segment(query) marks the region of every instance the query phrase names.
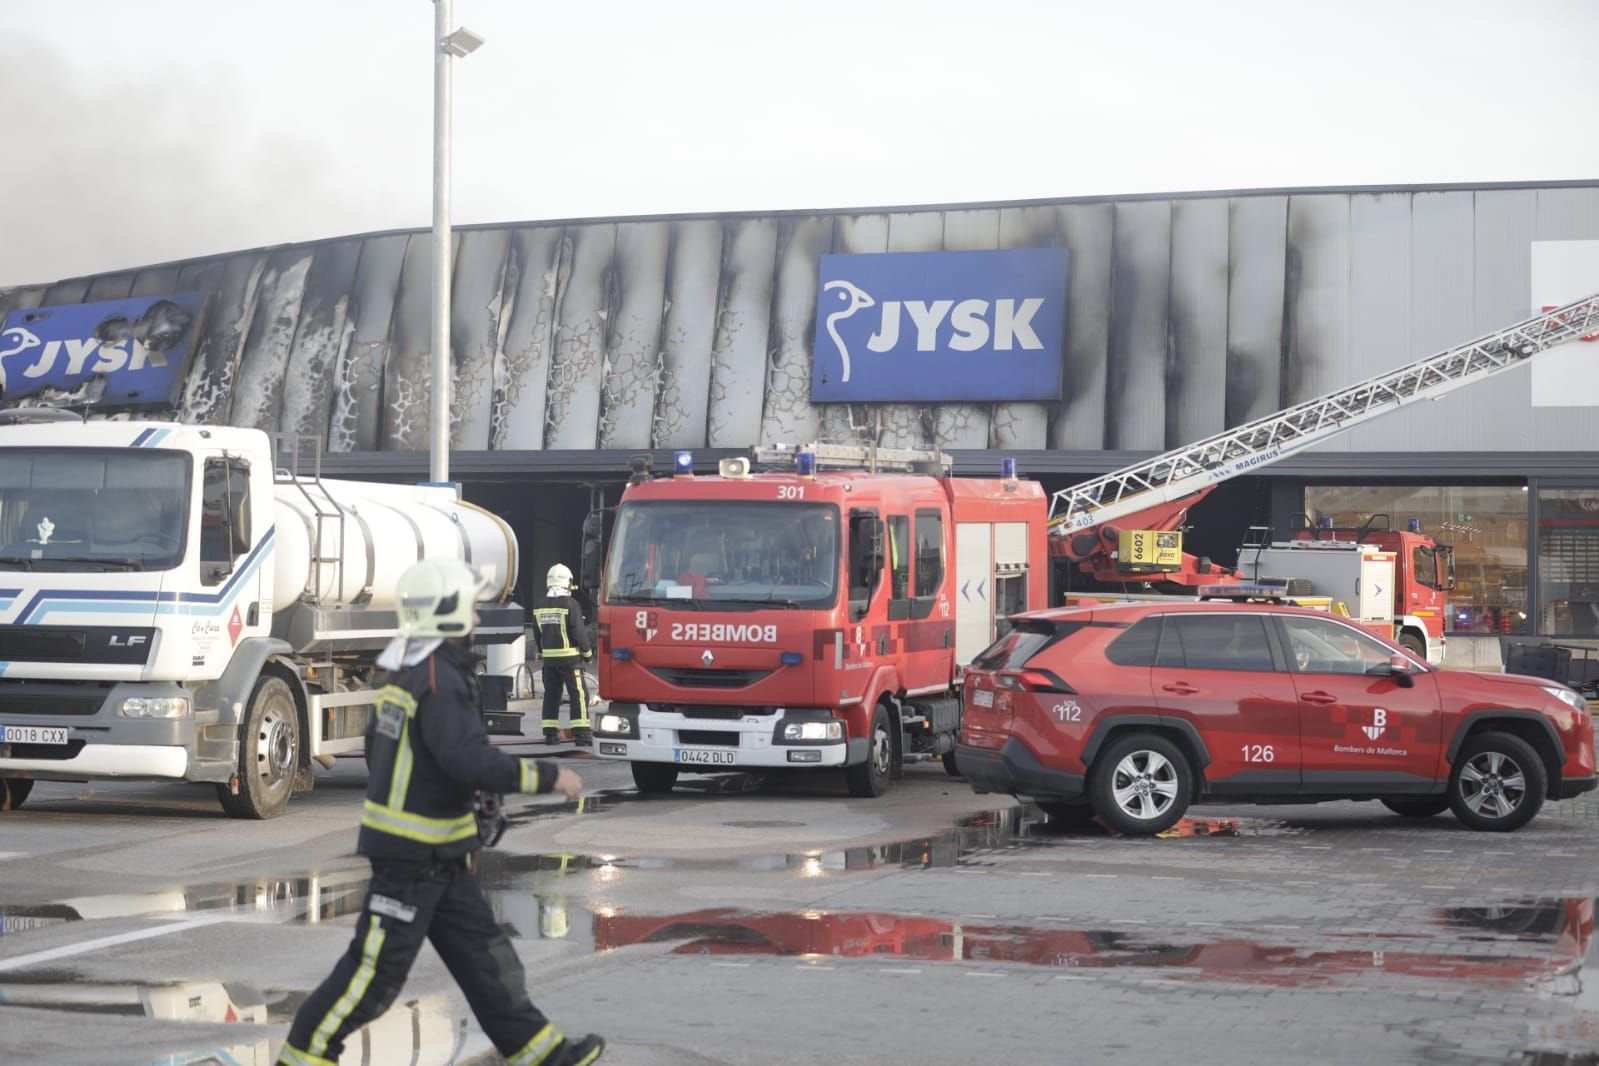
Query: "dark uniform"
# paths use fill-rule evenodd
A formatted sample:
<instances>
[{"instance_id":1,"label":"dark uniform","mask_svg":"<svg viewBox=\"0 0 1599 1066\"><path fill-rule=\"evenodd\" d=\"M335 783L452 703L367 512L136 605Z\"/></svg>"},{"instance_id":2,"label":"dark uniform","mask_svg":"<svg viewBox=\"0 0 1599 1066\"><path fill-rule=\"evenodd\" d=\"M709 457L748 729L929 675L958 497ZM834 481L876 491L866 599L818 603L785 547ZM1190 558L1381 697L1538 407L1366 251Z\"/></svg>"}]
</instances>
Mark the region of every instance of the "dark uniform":
<instances>
[{"instance_id":1,"label":"dark uniform","mask_svg":"<svg viewBox=\"0 0 1599 1066\"><path fill-rule=\"evenodd\" d=\"M543 793L552 791L559 766L514 758L490 746L480 717L467 650L447 642L421 662L398 673L382 693L365 741L369 780L357 849L372 861L372 881L351 944L330 975L299 1008L278 1062L297 1066L335 1066L348 1036L383 1013L398 995L425 938L431 942L465 996L482 1029L511 1066L592 1061L599 1052L579 1056L527 997L523 967L483 896L474 867L479 842L473 791Z\"/></svg>"},{"instance_id":2,"label":"dark uniform","mask_svg":"<svg viewBox=\"0 0 1599 1066\"><path fill-rule=\"evenodd\" d=\"M570 594L558 595L547 594L533 611L535 640L541 656L544 691L542 728L547 735L559 728L559 712L563 690L571 702L570 725L583 740L590 729L589 694L582 665L593 657L580 606Z\"/></svg>"}]
</instances>

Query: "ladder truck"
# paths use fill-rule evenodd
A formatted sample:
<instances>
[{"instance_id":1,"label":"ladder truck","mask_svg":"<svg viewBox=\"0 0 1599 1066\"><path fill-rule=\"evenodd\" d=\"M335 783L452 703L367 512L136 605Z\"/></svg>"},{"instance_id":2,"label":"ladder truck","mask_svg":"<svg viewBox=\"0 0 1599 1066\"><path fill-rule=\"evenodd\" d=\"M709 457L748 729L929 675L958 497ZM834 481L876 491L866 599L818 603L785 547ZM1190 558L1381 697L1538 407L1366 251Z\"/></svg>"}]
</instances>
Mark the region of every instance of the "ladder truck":
<instances>
[{"instance_id":1,"label":"ladder truck","mask_svg":"<svg viewBox=\"0 0 1599 1066\"><path fill-rule=\"evenodd\" d=\"M1185 588L1244 584L1270 577L1286 582L1297 578L1345 596L1383 585L1394 590L1386 621L1369 591L1359 612L1366 624L1392 626L1390 634L1430 662L1442 662L1445 615L1443 593L1453 587L1452 552L1415 531L1360 530L1350 539L1323 539L1316 530L1277 544L1260 537L1241 551L1239 563L1248 575L1198 559L1182 551L1181 529L1189 510L1221 482L1250 473L1416 401L1435 400L1456 389L1499 374L1562 344L1599 337L1599 294L1594 294L1412 363L1055 493L1050 501L1050 552L1103 582L1162 582ZM1373 568L1392 579L1358 581Z\"/></svg>"}]
</instances>

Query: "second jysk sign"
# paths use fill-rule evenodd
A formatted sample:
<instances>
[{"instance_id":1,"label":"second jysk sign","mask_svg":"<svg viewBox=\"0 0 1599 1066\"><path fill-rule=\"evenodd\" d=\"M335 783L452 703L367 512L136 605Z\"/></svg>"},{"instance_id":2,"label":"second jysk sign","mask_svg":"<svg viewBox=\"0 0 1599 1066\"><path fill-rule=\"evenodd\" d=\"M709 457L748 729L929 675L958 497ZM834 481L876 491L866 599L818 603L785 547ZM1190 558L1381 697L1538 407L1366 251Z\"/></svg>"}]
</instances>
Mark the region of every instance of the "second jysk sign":
<instances>
[{"instance_id":1,"label":"second jysk sign","mask_svg":"<svg viewBox=\"0 0 1599 1066\"><path fill-rule=\"evenodd\" d=\"M1052 400L1059 399L1066 314L1068 256L1065 248L988 251L827 255L821 261L815 331L811 402L902 402Z\"/></svg>"}]
</instances>

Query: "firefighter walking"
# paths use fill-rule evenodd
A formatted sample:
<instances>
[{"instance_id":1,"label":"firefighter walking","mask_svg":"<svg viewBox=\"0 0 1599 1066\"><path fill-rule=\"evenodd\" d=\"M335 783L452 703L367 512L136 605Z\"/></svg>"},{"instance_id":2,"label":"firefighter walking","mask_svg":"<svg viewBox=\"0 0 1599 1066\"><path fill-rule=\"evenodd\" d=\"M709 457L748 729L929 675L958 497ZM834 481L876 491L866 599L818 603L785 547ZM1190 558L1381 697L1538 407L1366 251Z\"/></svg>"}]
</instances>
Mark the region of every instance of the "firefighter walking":
<instances>
[{"instance_id":1,"label":"firefighter walking","mask_svg":"<svg viewBox=\"0 0 1599 1066\"><path fill-rule=\"evenodd\" d=\"M605 1045L598 1035L566 1039L528 998L524 969L483 895L476 873L480 829L473 805L476 793L558 793L573 799L582 791L579 777L553 762L517 759L491 746L480 716L467 639L476 623L475 602L482 586L471 568L457 560L422 560L403 573L397 587L401 635L378 661L393 677L381 692L365 739L369 777L357 849L371 861L372 879L351 943L333 971L299 1008L278 1061L281 1066L335 1066L350 1035L386 1011L397 997L425 939L430 941L464 994L480 1026L510 1066L584 1066L599 1058Z\"/></svg>"},{"instance_id":2,"label":"firefighter walking","mask_svg":"<svg viewBox=\"0 0 1599 1066\"><path fill-rule=\"evenodd\" d=\"M592 746L592 736L589 712L589 683L582 667L592 659L592 651L580 607L572 595L572 573L565 565L557 563L547 573L547 594L533 611L535 640L540 653L544 691L542 710L542 729L546 743L553 745L558 741L560 708L563 692L570 703L569 720L577 746Z\"/></svg>"}]
</instances>

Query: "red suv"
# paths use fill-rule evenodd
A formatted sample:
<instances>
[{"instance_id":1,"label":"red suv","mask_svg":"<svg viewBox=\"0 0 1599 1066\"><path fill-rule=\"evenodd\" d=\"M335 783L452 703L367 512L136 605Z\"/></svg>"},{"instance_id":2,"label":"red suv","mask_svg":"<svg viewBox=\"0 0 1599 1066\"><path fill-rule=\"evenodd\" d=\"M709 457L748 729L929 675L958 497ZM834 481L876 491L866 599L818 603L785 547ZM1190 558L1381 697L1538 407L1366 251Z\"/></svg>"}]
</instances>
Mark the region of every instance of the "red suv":
<instances>
[{"instance_id":1,"label":"red suv","mask_svg":"<svg viewBox=\"0 0 1599 1066\"><path fill-rule=\"evenodd\" d=\"M1316 611L1256 604L1187 602L1120 604L1030 613L1013 618L1014 627L975 659L965 679L963 732L955 754L957 768L978 792L1006 793L1037 802L1054 819L1094 814L1116 831L1141 835L1167 829L1195 802L1295 803L1374 798L1404 817L1430 817L1448 808L1472 829L1510 831L1531 820L1546 799L1570 798L1596 787L1594 724L1585 700L1568 687L1525 676L1436 670L1354 623Z\"/></svg>"}]
</instances>

